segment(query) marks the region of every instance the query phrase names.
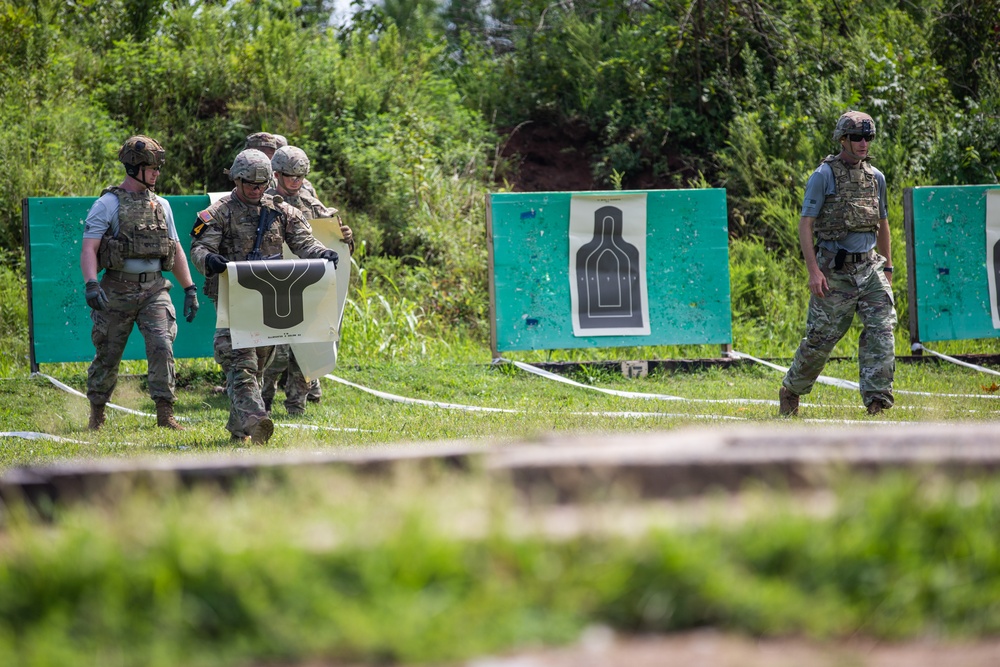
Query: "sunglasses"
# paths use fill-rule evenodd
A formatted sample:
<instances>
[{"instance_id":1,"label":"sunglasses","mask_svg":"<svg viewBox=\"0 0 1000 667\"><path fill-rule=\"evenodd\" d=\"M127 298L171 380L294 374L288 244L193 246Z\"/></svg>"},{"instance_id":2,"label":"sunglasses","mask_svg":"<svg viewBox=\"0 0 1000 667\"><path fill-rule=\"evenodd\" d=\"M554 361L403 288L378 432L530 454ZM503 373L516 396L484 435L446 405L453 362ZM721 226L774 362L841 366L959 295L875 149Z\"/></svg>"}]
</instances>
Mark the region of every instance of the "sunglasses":
<instances>
[{"instance_id":1,"label":"sunglasses","mask_svg":"<svg viewBox=\"0 0 1000 667\"><path fill-rule=\"evenodd\" d=\"M851 134L847 136L853 142L859 142L863 140L867 142L871 142L875 136L874 134Z\"/></svg>"},{"instance_id":2,"label":"sunglasses","mask_svg":"<svg viewBox=\"0 0 1000 667\"><path fill-rule=\"evenodd\" d=\"M244 185L254 190L265 189L269 184L269 182L257 182L243 181Z\"/></svg>"}]
</instances>

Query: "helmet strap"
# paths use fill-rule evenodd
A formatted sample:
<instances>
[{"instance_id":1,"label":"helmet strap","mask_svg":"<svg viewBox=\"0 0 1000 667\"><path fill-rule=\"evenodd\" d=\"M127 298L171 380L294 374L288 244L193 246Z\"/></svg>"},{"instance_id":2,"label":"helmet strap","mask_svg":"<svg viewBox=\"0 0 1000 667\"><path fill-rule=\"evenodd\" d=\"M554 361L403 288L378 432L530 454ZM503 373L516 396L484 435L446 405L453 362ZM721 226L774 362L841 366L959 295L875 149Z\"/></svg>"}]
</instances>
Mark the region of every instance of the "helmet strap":
<instances>
[{"instance_id":1,"label":"helmet strap","mask_svg":"<svg viewBox=\"0 0 1000 667\"><path fill-rule=\"evenodd\" d=\"M861 162L863 158L853 152L850 148L851 142L849 138L846 142L842 143L842 153L847 156L851 159L853 164L857 164Z\"/></svg>"},{"instance_id":2,"label":"helmet strap","mask_svg":"<svg viewBox=\"0 0 1000 667\"><path fill-rule=\"evenodd\" d=\"M146 165L125 165L126 174L150 190L155 190L155 184L148 183L145 179L146 178L145 173Z\"/></svg>"},{"instance_id":3,"label":"helmet strap","mask_svg":"<svg viewBox=\"0 0 1000 667\"><path fill-rule=\"evenodd\" d=\"M142 177L134 176L133 178L147 187L151 191L155 191L155 184L150 184L145 180L146 176L146 165L141 165L137 173L141 173Z\"/></svg>"}]
</instances>

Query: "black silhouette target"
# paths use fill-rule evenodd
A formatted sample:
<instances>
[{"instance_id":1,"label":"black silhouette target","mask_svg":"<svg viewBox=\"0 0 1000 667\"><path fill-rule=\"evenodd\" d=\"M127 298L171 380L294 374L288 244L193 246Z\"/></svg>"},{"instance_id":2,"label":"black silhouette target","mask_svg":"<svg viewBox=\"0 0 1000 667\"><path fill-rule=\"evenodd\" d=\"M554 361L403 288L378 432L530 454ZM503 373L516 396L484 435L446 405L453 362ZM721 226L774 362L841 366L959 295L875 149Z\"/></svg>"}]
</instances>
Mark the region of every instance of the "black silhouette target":
<instances>
[{"instance_id":1,"label":"black silhouette target","mask_svg":"<svg viewBox=\"0 0 1000 667\"><path fill-rule=\"evenodd\" d=\"M578 309L579 325L581 329L640 329L644 327L643 318L639 250L623 238L623 211L615 206L605 206L595 210L593 238L576 252L575 268L578 297Z\"/></svg>"}]
</instances>

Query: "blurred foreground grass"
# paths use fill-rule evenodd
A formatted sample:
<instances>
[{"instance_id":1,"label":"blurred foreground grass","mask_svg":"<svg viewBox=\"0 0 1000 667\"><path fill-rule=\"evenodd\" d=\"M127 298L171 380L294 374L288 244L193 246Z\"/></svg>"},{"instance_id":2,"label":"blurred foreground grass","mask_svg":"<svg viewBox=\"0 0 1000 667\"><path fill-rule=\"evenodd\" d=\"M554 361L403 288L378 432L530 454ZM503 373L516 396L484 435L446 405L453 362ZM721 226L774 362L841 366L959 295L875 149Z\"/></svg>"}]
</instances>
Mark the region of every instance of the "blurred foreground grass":
<instances>
[{"instance_id":1,"label":"blurred foreground grass","mask_svg":"<svg viewBox=\"0 0 1000 667\"><path fill-rule=\"evenodd\" d=\"M1000 513L1000 479L989 477L952 481L930 474L842 480L823 512L809 512L801 498L755 487L742 493L739 521L731 521L731 499L708 498L699 522L671 521L689 512L685 503L645 505L646 528L623 534L619 517L633 510L624 500L576 508L605 518L580 522L587 529L554 539L545 527L546 507L527 505L499 478L402 466L393 475L356 477L329 468L264 474L234 490L121 489L89 504L60 509L47 521L16 505L4 508L0 538L0 664L27 667L88 665L154 667L294 664L311 660L376 664L446 662L516 647L569 641L588 625L605 625L624 632L663 632L709 625L756 636L977 637L1000 632L1000 551L995 535Z\"/></svg>"}]
</instances>

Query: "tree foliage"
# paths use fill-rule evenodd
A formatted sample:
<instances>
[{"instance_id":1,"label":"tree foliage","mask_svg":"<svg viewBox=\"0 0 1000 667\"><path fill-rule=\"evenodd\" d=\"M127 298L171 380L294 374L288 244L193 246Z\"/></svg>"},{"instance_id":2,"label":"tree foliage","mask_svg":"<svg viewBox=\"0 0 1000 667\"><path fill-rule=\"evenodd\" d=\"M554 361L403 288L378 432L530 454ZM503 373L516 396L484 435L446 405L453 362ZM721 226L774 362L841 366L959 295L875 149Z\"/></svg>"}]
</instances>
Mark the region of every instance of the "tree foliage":
<instances>
[{"instance_id":1,"label":"tree foliage","mask_svg":"<svg viewBox=\"0 0 1000 667\"><path fill-rule=\"evenodd\" d=\"M115 149L129 133L142 132L160 138L169 154L160 190L179 194L229 189L224 172L249 132L278 131L309 152L322 198L357 217L369 260L383 263L385 279L408 265L448 292L435 303L463 321L480 322L483 315L485 286L484 194L504 165L491 163L506 130L525 122L582 124L588 129L595 188L642 183L658 187L723 186L728 190L732 233L795 256L794 226L804 180L823 156L835 150L829 136L838 114L850 107L868 110L878 122L875 162L886 173L894 197L908 184L997 182L1000 159L1000 0L572 0L450 0L354 1L352 21L334 26L328 0L4 0L0 13L0 158L9 167L8 186L0 196L0 249L20 247L20 201L25 196L94 195L121 176Z\"/></svg>"}]
</instances>

